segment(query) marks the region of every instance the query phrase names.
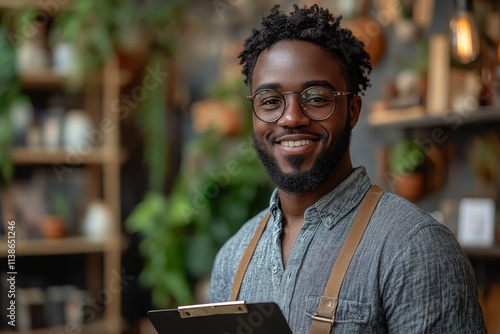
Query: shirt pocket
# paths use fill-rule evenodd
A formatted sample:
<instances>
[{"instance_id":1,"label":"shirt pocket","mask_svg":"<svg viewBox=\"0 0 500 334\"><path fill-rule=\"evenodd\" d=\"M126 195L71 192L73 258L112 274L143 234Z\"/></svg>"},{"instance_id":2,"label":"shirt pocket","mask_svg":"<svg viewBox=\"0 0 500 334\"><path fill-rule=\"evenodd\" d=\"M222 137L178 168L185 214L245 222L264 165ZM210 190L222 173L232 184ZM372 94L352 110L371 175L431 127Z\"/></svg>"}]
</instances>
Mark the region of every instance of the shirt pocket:
<instances>
[{"instance_id":1,"label":"shirt pocket","mask_svg":"<svg viewBox=\"0 0 500 334\"><path fill-rule=\"evenodd\" d=\"M362 302L340 299L339 300L336 313L335 322L338 323L348 323L364 325L368 324L370 317L371 309L371 305L366 303L360 303ZM306 313L310 318L316 311L320 300L320 296L308 296L306 306Z\"/></svg>"}]
</instances>

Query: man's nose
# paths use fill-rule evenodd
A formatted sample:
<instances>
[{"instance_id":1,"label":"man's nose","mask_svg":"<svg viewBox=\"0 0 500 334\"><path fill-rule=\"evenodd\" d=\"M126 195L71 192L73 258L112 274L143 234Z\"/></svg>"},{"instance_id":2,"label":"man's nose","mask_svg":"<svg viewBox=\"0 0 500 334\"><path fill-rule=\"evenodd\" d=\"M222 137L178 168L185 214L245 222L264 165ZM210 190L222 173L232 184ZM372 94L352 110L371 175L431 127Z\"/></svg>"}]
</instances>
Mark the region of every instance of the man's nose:
<instances>
[{"instance_id":1,"label":"man's nose","mask_svg":"<svg viewBox=\"0 0 500 334\"><path fill-rule=\"evenodd\" d=\"M282 127L287 127L294 128L307 125L312 121L302 112L301 106L300 95L294 94L288 94L285 98L286 100L284 113L278 121L278 125Z\"/></svg>"}]
</instances>

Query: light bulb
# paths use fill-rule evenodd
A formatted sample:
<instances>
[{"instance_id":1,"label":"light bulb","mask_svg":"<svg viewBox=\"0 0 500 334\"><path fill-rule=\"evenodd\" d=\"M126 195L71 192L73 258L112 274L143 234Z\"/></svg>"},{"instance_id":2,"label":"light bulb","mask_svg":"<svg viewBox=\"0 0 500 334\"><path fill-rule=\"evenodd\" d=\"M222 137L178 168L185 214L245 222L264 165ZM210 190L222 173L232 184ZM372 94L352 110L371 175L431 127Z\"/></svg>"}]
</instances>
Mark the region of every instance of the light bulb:
<instances>
[{"instance_id":1,"label":"light bulb","mask_svg":"<svg viewBox=\"0 0 500 334\"><path fill-rule=\"evenodd\" d=\"M479 36L473 15L469 12L465 11L460 11L451 19L450 23L452 50L452 55L459 61L464 64L468 64L479 57L480 43Z\"/></svg>"}]
</instances>

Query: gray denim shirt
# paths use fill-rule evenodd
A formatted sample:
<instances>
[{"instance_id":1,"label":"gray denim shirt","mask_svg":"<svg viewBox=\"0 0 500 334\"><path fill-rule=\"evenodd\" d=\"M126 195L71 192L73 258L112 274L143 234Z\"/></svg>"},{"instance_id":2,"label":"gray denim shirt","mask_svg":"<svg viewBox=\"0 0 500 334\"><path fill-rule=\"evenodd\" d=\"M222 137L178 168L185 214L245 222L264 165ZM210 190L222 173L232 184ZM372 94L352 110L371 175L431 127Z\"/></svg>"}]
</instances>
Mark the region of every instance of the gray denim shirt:
<instances>
[{"instance_id":1,"label":"gray denim shirt","mask_svg":"<svg viewBox=\"0 0 500 334\"><path fill-rule=\"evenodd\" d=\"M330 333L486 333L482 312L477 297L477 289L472 267L452 233L444 226L409 202L386 191L378 204L346 274L340 293L335 325ZM305 211L303 225L294 244L285 269L283 266L281 248L282 218L277 191L272 194L269 208L248 221L220 250L214 263L210 286L210 302L229 301L235 273L243 253L265 212L270 209L272 215L255 251L244 278L238 299L253 302L273 301L278 304L294 333L308 333L312 321L311 316L315 311L334 262L359 208L361 201L371 184L364 167L359 167L342 183Z\"/></svg>"}]
</instances>

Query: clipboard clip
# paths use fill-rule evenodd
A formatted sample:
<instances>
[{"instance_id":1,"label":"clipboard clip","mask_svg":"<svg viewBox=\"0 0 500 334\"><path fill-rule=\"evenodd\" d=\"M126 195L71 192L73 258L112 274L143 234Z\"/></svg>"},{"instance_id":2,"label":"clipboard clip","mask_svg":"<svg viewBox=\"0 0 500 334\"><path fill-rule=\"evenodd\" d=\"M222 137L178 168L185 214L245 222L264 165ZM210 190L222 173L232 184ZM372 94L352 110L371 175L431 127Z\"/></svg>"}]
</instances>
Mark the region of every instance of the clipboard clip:
<instances>
[{"instance_id":1,"label":"clipboard clip","mask_svg":"<svg viewBox=\"0 0 500 334\"><path fill-rule=\"evenodd\" d=\"M177 307L181 318L189 318L206 316L210 316L220 314L243 314L248 313L248 309L244 301L234 301L230 302L225 302L202 304L181 306Z\"/></svg>"}]
</instances>

